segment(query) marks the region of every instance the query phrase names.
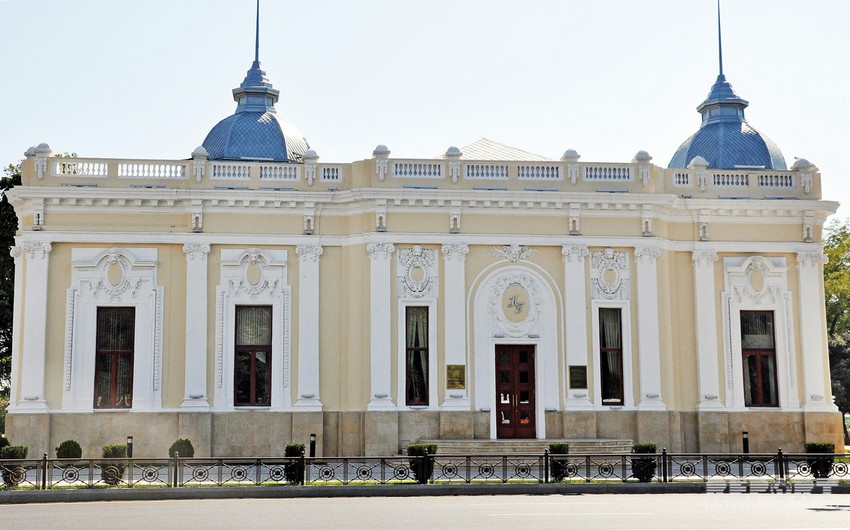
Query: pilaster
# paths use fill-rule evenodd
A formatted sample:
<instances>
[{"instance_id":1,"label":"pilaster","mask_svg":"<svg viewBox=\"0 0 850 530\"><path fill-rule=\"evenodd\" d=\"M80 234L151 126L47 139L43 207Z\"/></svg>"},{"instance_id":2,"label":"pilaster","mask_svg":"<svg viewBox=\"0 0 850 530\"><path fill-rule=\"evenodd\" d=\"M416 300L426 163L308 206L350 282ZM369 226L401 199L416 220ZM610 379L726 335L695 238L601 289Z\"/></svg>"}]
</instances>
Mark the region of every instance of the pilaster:
<instances>
[{"instance_id":1,"label":"pilaster","mask_svg":"<svg viewBox=\"0 0 850 530\"><path fill-rule=\"evenodd\" d=\"M300 410L321 411L322 405L320 398L320 344L319 335L320 313L319 266L323 248L317 245L296 246L296 253L299 257L299 304L298 323L299 333L298 356L298 382L297 399L294 406Z\"/></svg>"},{"instance_id":2,"label":"pilaster","mask_svg":"<svg viewBox=\"0 0 850 530\"><path fill-rule=\"evenodd\" d=\"M724 408L720 398L719 364L718 357L717 322L716 296L714 271L715 263L718 258L716 251L708 249L693 250L692 259L694 267L695 293L695 318L696 344L698 364L698 381L699 385L698 410L711 410Z\"/></svg>"},{"instance_id":3,"label":"pilaster","mask_svg":"<svg viewBox=\"0 0 850 530\"><path fill-rule=\"evenodd\" d=\"M800 340L803 365L804 384L803 411L837 411L836 407L827 397L829 393L826 388L828 366L827 361L825 311L821 294L822 290L823 274L820 264L826 262L828 258L820 252L797 252L797 259L800 308Z\"/></svg>"},{"instance_id":4,"label":"pilaster","mask_svg":"<svg viewBox=\"0 0 850 530\"><path fill-rule=\"evenodd\" d=\"M391 302L391 256L395 247L389 243L368 243L367 250L370 260L370 340L371 362L370 401L366 410L370 411L395 408L391 393L391 316L390 312Z\"/></svg>"},{"instance_id":5,"label":"pilaster","mask_svg":"<svg viewBox=\"0 0 850 530\"><path fill-rule=\"evenodd\" d=\"M200 411L209 409L207 390L207 324L208 320L207 309L208 264L207 257L210 251L210 245L206 244L186 243L183 248L186 258L186 318L185 325L186 333L184 398L181 408Z\"/></svg>"},{"instance_id":6,"label":"pilaster","mask_svg":"<svg viewBox=\"0 0 850 530\"><path fill-rule=\"evenodd\" d=\"M570 369L585 370L585 383L590 379L589 368L589 351L587 338L588 322L587 317L586 288L588 281L585 265L585 258L590 254L586 245L563 245L562 252L564 267L565 327L567 336L566 345L567 371L567 381L566 388L570 383ZM584 388L567 388L566 405L567 409L592 409L593 405L589 395L589 385L585 384Z\"/></svg>"},{"instance_id":7,"label":"pilaster","mask_svg":"<svg viewBox=\"0 0 850 530\"><path fill-rule=\"evenodd\" d=\"M446 388L442 409L447 410L469 410L470 406L468 372L466 346L465 257L469 250L467 244L443 244L442 251L444 259L445 282L444 297L444 313L445 317L444 344L446 380ZM449 366L462 366L464 373L464 388L449 388L448 374Z\"/></svg>"},{"instance_id":8,"label":"pilaster","mask_svg":"<svg viewBox=\"0 0 850 530\"><path fill-rule=\"evenodd\" d=\"M659 328L658 282L657 259L662 254L659 247L636 247L635 251L637 280L636 284L637 296L637 303L640 395L637 408L645 410L666 410L661 394L661 370Z\"/></svg>"},{"instance_id":9,"label":"pilaster","mask_svg":"<svg viewBox=\"0 0 850 530\"><path fill-rule=\"evenodd\" d=\"M45 395L45 361L48 271L48 257L52 247L50 243L38 241L24 241L19 248L26 256L26 274L24 291L23 338L23 351L20 359L21 369L21 386L17 410L31 412L48 410Z\"/></svg>"}]
</instances>

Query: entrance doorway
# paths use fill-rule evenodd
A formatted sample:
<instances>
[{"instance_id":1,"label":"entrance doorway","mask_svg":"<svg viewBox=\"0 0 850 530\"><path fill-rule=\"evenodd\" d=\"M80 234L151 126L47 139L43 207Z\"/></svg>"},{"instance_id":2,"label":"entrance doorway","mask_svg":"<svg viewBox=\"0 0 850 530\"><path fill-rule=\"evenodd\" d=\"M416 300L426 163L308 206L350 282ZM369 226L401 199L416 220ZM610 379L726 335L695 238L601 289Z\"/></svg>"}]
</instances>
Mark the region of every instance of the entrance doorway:
<instances>
[{"instance_id":1,"label":"entrance doorway","mask_svg":"<svg viewBox=\"0 0 850 530\"><path fill-rule=\"evenodd\" d=\"M530 345L496 345L496 422L497 438L535 438L535 348Z\"/></svg>"}]
</instances>

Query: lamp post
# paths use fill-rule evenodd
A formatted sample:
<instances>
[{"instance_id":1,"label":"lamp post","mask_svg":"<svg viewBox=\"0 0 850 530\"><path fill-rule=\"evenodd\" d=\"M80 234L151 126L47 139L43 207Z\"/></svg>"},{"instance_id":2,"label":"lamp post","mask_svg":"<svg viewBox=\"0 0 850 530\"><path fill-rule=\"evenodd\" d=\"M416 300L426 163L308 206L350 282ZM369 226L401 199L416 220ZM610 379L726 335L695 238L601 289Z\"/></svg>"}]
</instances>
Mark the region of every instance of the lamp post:
<instances>
[{"instance_id":1,"label":"lamp post","mask_svg":"<svg viewBox=\"0 0 850 530\"><path fill-rule=\"evenodd\" d=\"M309 456L312 458L316 456L316 445L317 435L315 434L310 434L310 441Z\"/></svg>"},{"instance_id":2,"label":"lamp post","mask_svg":"<svg viewBox=\"0 0 850 530\"><path fill-rule=\"evenodd\" d=\"M127 436L127 457L132 459L133 455L133 436Z\"/></svg>"}]
</instances>

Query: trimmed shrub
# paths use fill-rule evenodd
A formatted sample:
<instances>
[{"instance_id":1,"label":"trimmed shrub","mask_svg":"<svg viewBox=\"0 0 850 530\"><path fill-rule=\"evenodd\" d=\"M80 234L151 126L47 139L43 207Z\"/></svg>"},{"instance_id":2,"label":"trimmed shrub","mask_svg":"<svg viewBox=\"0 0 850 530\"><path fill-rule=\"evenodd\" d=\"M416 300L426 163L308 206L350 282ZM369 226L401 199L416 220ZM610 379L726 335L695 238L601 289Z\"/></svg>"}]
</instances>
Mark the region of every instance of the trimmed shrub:
<instances>
[{"instance_id":1,"label":"trimmed shrub","mask_svg":"<svg viewBox=\"0 0 850 530\"><path fill-rule=\"evenodd\" d=\"M178 439L172 444L168 450L168 454L171 458L175 457L175 454L179 454L179 458L189 458L194 457L195 451L193 445L189 439Z\"/></svg>"},{"instance_id":2,"label":"trimmed shrub","mask_svg":"<svg viewBox=\"0 0 850 530\"><path fill-rule=\"evenodd\" d=\"M806 453L812 453L823 454L820 457L807 459L812 471L814 478L825 478L829 477L833 467L835 447L833 443L805 443L805 449Z\"/></svg>"},{"instance_id":3,"label":"trimmed shrub","mask_svg":"<svg viewBox=\"0 0 850 530\"><path fill-rule=\"evenodd\" d=\"M552 479L556 481L560 481L567 477L568 462L567 458L554 455L565 455L569 454L569 444L560 442L549 443L550 463L550 471Z\"/></svg>"},{"instance_id":4,"label":"trimmed shrub","mask_svg":"<svg viewBox=\"0 0 850 530\"><path fill-rule=\"evenodd\" d=\"M631 457L632 475L641 482L651 482L656 473L657 467L657 461L655 456L649 457ZM633 443L632 454L655 454L657 451L657 446L653 443Z\"/></svg>"},{"instance_id":5,"label":"trimmed shrub","mask_svg":"<svg viewBox=\"0 0 850 530\"><path fill-rule=\"evenodd\" d=\"M120 483L126 469L126 464L120 462L110 461L105 461L101 463L101 475L103 482L109 485L116 485ZM113 445L107 445L102 448L102 457L106 459L127 459L127 444L115 444Z\"/></svg>"},{"instance_id":6,"label":"trimmed shrub","mask_svg":"<svg viewBox=\"0 0 850 530\"><path fill-rule=\"evenodd\" d=\"M60 444L55 450L57 458L64 459L80 459L82 456L82 449L79 443L72 439L61 442Z\"/></svg>"},{"instance_id":7,"label":"trimmed shrub","mask_svg":"<svg viewBox=\"0 0 850 530\"><path fill-rule=\"evenodd\" d=\"M407 455L414 458L409 458L409 464L415 478L419 484L427 484L432 477L434 466L434 456L438 450L436 444L410 444L407 448Z\"/></svg>"},{"instance_id":8,"label":"trimmed shrub","mask_svg":"<svg viewBox=\"0 0 850 530\"><path fill-rule=\"evenodd\" d=\"M27 472L23 466L16 464L4 464L2 467L2 477L4 484L8 487L14 487L21 483L24 479ZM26 458L28 450L27 446L15 445L6 445L0 449L0 460L22 460Z\"/></svg>"},{"instance_id":9,"label":"trimmed shrub","mask_svg":"<svg viewBox=\"0 0 850 530\"><path fill-rule=\"evenodd\" d=\"M10 445L10 441L4 436L0 436L0 449L1 449Z\"/></svg>"},{"instance_id":10,"label":"trimmed shrub","mask_svg":"<svg viewBox=\"0 0 850 530\"><path fill-rule=\"evenodd\" d=\"M303 484L305 471L301 457L305 454L305 444L299 443L290 443L285 446L284 455L291 459L284 464L284 476L289 483L296 484Z\"/></svg>"}]
</instances>

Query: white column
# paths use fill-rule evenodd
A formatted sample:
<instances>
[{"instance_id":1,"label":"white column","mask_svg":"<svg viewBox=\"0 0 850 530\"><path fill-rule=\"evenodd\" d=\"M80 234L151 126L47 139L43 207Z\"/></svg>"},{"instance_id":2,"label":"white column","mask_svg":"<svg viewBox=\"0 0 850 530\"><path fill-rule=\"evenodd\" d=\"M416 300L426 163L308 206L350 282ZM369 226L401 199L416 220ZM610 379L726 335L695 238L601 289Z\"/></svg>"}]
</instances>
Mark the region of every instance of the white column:
<instances>
[{"instance_id":1,"label":"white column","mask_svg":"<svg viewBox=\"0 0 850 530\"><path fill-rule=\"evenodd\" d=\"M469 250L467 244L443 244L445 287L444 292L444 349L446 370L449 365L463 365L465 373L464 379L466 388L462 389L446 389L442 409L447 410L469 410L470 406L469 391L469 367L467 363L466 338L465 256Z\"/></svg>"},{"instance_id":2,"label":"white column","mask_svg":"<svg viewBox=\"0 0 850 530\"><path fill-rule=\"evenodd\" d=\"M322 405L320 398L320 343L319 338L320 316L319 262L324 249L320 246L296 246L296 252L299 257L299 304L298 325L299 331L298 354L298 389L295 407L301 410L322 411Z\"/></svg>"},{"instance_id":3,"label":"white column","mask_svg":"<svg viewBox=\"0 0 850 530\"><path fill-rule=\"evenodd\" d=\"M185 353L184 398L181 409L209 409L209 403L207 393L207 345L208 301L207 297L208 279L208 265L207 256L210 251L210 244L184 244L183 250L186 255L186 290Z\"/></svg>"},{"instance_id":4,"label":"white column","mask_svg":"<svg viewBox=\"0 0 850 530\"><path fill-rule=\"evenodd\" d=\"M696 344L698 364L698 371L699 397L698 410L723 409L720 394L716 299L714 269L714 264L717 260L717 253L713 250L694 250L692 257L694 267L695 289L695 318Z\"/></svg>"},{"instance_id":5,"label":"white column","mask_svg":"<svg viewBox=\"0 0 850 530\"><path fill-rule=\"evenodd\" d=\"M23 305L22 297L19 295L14 297L11 353L10 402L8 410L13 411L16 409L20 384L18 368L20 363L20 335L22 316L21 312ZM23 260L21 247L17 246L10 247L10 255L14 258L15 276L14 293L23 293Z\"/></svg>"},{"instance_id":6,"label":"white column","mask_svg":"<svg viewBox=\"0 0 850 530\"><path fill-rule=\"evenodd\" d=\"M821 295L823 284L822 262L826 262L827 257L820 253L799 252L797 256L798 278L798 289L800 304L800 339L804 378L804 401L803 409L807 411L836 411L837 409L831 401L826 398L829 393L826 388L828 366L825 313L825 309Z\"/></svg>"},{"instance_id":7,"label":"white column","mask_svg":"<svg viewBox=\"0 0 850 530\"><path fill-rule=\"evenodd\" d=\"M21 369L21 378L20 399L17 405L17 410L36 411L47 411L45 396L45 362L48 268L48 256L52 248L51 243L26 241L22 243L21 250L27 255L24 294L23 335L23 351L20 359Z\"/></svg>"},{"instance_id":8,"label":"white column","mask_svg":"<svg viewBox=\"0 0 850 530\"><path fill-rule=\"evenodd\" d=\"M367 248L371 264L370 299L371 394L367 410L395 409L391 394L391 273L391 256L394 250L394 245L386 243L368 243Z\"/></svg>"},{"instance_id":9,"label":"white column","mask_svg":"<svg viewBox=\"0 0 850 530\"><path fill-rule=\"evenodd\" d=\"M564 385L567 392L566 405L567 409L589 409L593 407L588 388L580 389L569 388L569 366L584 367L588 384L591 379L589 372L589 350L587 340L588 321L587 314L586 288L588 280L585 270L585 258L589 253L586 245L563 245L562 250L564 265L565 325L566 337L567 379Z\"/></svg>"},{"instance_id":10,"label":"white column","mask_svg":"<svg viewBox=\"0 0 850 530\"><path fill-rule=\"evenodd\" d=\"M658 247L636 247L635 251L637 280L636 284L637 296L637 303L640 394L638 404L638 409L662 410L666 408L661 395L661 372L659 326L657 259L662 253Z\"/></svg>"}]
</instances>

